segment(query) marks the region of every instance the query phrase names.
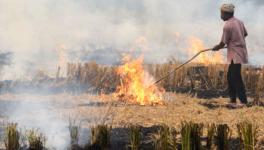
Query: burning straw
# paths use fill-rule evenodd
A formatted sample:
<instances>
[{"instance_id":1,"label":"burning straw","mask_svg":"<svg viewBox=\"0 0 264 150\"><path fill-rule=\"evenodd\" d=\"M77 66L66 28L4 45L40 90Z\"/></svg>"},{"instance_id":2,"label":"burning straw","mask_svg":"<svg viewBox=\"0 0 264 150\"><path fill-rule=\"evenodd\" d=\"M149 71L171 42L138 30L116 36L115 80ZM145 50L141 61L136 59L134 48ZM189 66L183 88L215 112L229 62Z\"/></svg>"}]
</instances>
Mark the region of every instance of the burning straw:
<instances>
[{"instance_id":1,"label":"burning straw","mask_svg":"<svg viewBox=\"0 0 264 150\"><path fill-rule=\"evenodd\" d=\"M115 95L117 97L121 100L141 105L151 105L162 104L162 91L156 86L149 87L149 84L153 82L153 78L146 72L144 71L143 64L143 57L140 57L136 59L132 60L128 54L127 56L125 56L123 60L124 64L123 65L118 67L117 69L117 73L121 78L121 83L117 88Z\"/></svg>"}]
</instances>

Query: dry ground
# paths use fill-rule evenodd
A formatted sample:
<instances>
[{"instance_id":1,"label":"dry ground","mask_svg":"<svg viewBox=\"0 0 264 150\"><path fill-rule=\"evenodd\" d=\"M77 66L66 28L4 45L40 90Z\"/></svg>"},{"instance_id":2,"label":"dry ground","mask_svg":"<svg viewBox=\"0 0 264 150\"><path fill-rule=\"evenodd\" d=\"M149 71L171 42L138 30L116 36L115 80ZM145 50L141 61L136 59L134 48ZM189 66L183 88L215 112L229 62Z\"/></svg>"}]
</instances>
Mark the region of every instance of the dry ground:
<instances>
[{"instance_id":1,"label":"dry ground","mask_svg":"<svg viewBox=\"0 0 264 150\"><path fill-rule=\"evenodd\" d=\"M15 121L13 119L20 121L30 120L32 124L36 123L33 121L42 121L35 118L42 119L44 114L44 119L57 119L64 120L66 126L69 116L76 118L76 120L80 120L82 127L87 127L92 124L106 122L113 125L115 127L122 127L131 124L137 124L143 126L149 126L157 124L165 123L179 130L181 121L191 120L195 122L212 123L227 123L235 131L237 127L234 125L240 121L247 120L257 123L260 129L260 136L264 135L264 107L256 106L244 108L231 109L225 106L228 104L228 99L224 98L210 99L201 99L193 98L187 95L176 94L170 93L166 93L164 97L165 101L165 105L155 106L141 106L123 103L115 101L110 95L102 95L100 96L84 94L80 95L72 95L66 94L50 95L6 94L0 95L0 119L2 122ZM236 136L235 133L234 131L232 136ZM46 115L55 117L47 117Z\"/></svg>"}]
</instances>

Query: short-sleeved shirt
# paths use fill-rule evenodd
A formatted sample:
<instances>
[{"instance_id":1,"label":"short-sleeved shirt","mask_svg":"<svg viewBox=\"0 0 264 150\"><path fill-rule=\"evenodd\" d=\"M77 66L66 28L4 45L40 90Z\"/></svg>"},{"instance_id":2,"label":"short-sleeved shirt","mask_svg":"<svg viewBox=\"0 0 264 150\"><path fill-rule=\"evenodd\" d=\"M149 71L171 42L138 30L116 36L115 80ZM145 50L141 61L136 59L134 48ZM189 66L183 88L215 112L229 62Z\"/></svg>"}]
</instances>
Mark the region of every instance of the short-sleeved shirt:
<instances>
[{"instance_id":1,"label":"short-sleeved shirt","mask_svg":"<svg viewBox=\"0 0 264 150\"><path fill-rule=\"evenodd\" d=\"M223 33L221 41L227 45L227 60L230 64L233 59L233 61L236 64L244 64L248 63L248 56L245 38L247 35L248 34L243 22L234 17L233 17L229 19L228 19L225 24L224 26Z\"/></svg>"}]
</instances>

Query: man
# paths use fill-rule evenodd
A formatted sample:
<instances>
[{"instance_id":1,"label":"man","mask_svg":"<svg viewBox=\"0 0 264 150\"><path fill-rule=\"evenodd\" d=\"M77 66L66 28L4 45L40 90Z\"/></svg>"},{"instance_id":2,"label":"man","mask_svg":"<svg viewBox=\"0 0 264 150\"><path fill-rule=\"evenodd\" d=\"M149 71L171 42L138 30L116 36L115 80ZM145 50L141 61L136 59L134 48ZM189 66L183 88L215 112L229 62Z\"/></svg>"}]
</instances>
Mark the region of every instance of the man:
<instances>
[{"instance_id":1,"label":"man","mask_svg":"<svg viewBox=\"0 0 264 150\"><path fill-rule=\"evenodd\" d=\"M228 87L230 99L232 104L236 104L236 97L238 97L242 104L247 104L247 100L245 87L241 76L241 65L244 64L248 63L248 58L245 38L248 34L243 22L234 17L234 8L235 8L233 4L223 4L221 7L221 19L226 22L225 23L223 30L222 38L220 43L213 48L214 51L217 51L227 45L227 58L229 65L227 76L228 83Z\"/></svg>"}]
</instances>

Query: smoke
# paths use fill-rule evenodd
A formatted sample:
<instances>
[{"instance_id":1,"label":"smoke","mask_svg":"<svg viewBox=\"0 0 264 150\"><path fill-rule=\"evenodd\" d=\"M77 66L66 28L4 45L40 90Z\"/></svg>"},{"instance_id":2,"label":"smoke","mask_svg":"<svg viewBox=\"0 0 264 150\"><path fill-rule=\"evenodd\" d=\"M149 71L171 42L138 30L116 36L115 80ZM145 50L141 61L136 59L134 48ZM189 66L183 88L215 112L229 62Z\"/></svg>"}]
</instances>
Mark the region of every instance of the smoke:
<instances>
[{"instance_id":1,"label":"smoke","mask_svg":"<svg viewBox=\"0 0 264 150\"><path fill-rule=\"evenodd\" d=\"M39 132L44 134L47 140L45 146L49 149L59 150L63 150L67 149L70 145L70 134L69 129L70 121L73 126L80 126L79 139L78 143L82 146L89 144L90 138L90 126L107 123L112 123L115 113L112 109L112 102L106 102L104 98L85 94L81 95L61 94L51 94L51 95L15 93L16 94L1 94L0 97L0 112L1 118L4 122L17 123L22 136L27 135L23 133L27 130L34 129L38 129ZM35 91L32 89L32 93ZM36 90L35 93L39 93Z\"/></svg>"},{"instance_id":2,"label":"smoke","mask_svg":"<svg viewBox=\"0 0 264 150\"><path fill-rule=\"evenodd\" d=\"M264 18L262 17L264 4L263 0L222 0L217 1L207 0L132 0L22 0L0 0L0 50L10 50L10 52L0 54L0 63L1 79L11 79L30 78L39 70L55 76L57 67L66 66L65 63L70 62L93 61L106 64L115 64L120 62L120 53L132 51L135 52L143 51L146 61L156 63L166 62L171 57L181 60L188 58L188 53L187 49L189 46L188 39L191 37L196 37L202 40L206 47L211 47L218 43L220 39L222 31L223 23L220 18L219 9L221 3L231 2L235 4L236 8L235 16L243 20L249 33L247 40L248 45L250 64L263 64L263 55L262 50L264 47L264 30L263 26ZM64 149L69 141L68 129L66 127L67 122L55 113L56 107L52 104L42 103L40 97L31 97L19 95L19 99L29 100L18 104L11 110L15 110L9 116L11 121L17 122L21 126L40 128L46 135L52 135L48 138L49 145L53 145L59 149ZM37 93L40 91L32 91Z\"/></svg>"},{"instance_id":3,"label":"smoke","mask_svg":"<svg viewBox=\"0 0 264 150\"><path fill-rule=\"evenodd\" d=\"M4 79L17 78L30 75L38 70L43 70L51 75L54 75L59 64L60 57L57 49L60 45L64 45L65 60L72 62L79 61L77 62L95 60L101 63L105 63L109 64L117 63L120 57L118 53L131 50L135 45L138 38L144 37L148 46L149 51L145 55L146 61L158 63L167 61L168 57L174 57L181 60L185 60L188 56L186 49L188 46L187 39L191 36L198 37L204 42L207 47L211 47L219 42L223 26L223 22L220 20L219 9L221 3L231 2L235 4L236 8L236 16L244 21L249 33L248 42L249 57L251 64L258 64L262 63L263 56L262 52L263 26L263 2L260 0L251 1L247 0L240 1L236 0L227 0L219 1L205 0L201 1L191 0L164 1L158 0L110 0L106 1L100 0L29 0L25 1L9 0L0 0L0 21L1 25L0 34L0 49L9 49L14 55L13 62L11 66L5 69ZM180 37L174 36L179 33Z\"/></svg>"},{"instance_id":4,"label":"smoke","mask_svg":"<svg viewBox=\"0 0 264 150\"><path fill-rule=\"evenodd\" d=\"M263 7L264 3L264 1L262 0L252 0L254 1L250 0L242 0L243 3L253 3L256 7L261 6L259 7Z\"/></svg>"},{"instance_id":5,"label":"smoke","mask_svg":"<svg viewBox=\"0 0 264 150\"><path fill-rule=\"evenodd\" d=\"M9 65L11 62L11 57L12 53L8 52L4 52L6 53L0 53L0 63L1 67L3 65Z\"/></svg>"},{"instance_id":6,"label":"smoke","mask_svg":"<svg viewBox=\"0 0 264 150\"><path fill-rule=\"evenodd\" d=\"M52 100L47 97L38 95L29 95L17 94L19 95L14 95L13 99L9 99L10 102L7 107L8 109L7 114L9 122L13 122L18 124L18 126L22 133L26 132L26 130L34 129L41 133L43 133L47 140L46 144L50 149L54 149L60 150L67 149L70 143L70 139L67 120L59 115L57 106L54 106L54 101L52 104Z\"/></svg>"},{"instance_id":7,"label":"smoke","mask_svg":"<svg viewBox=\"0 0 264 150\"><path fill-rule=\"evenodd\" d=\"M12 53L10 52L3 52L5 53L0 53L0 75L2 75L3 66L4 67L8 65L10 65L11 61Z\"/></svg>"}]
</instances>

